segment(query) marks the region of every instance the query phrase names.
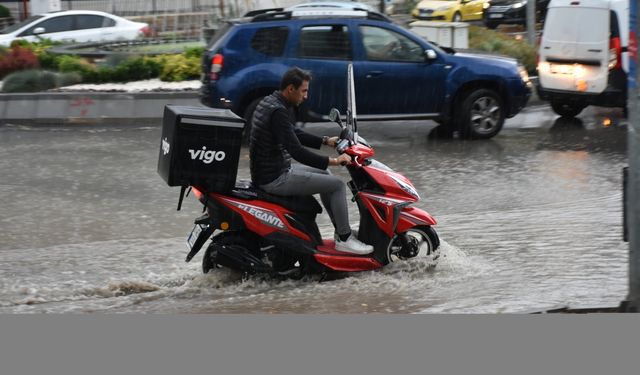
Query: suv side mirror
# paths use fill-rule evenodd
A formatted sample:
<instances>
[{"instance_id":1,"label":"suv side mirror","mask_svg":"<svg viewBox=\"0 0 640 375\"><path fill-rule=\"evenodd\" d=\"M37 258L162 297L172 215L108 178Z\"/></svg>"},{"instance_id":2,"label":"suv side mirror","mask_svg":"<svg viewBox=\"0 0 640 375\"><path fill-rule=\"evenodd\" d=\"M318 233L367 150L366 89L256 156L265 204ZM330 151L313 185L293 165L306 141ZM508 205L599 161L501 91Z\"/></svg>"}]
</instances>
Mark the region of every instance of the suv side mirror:
<instances>
[{"instance_id":1,"label":"suv side mirror","mask_svg":"<svg viewBox=\"0 0 640 375\"><path fill-rule=\"evenodd\" d=\"M437 54L434 50L430 49L426 49L425 52L426 59L427 61L431 61L437 59Z\"/></svg>"},{"instance_id":2,"label":"suv side mirror","mask_svg":"<svg viewBox=\"0 0 640 375\"><path fill-rule=\"evenodd\" d=\"M34 35L39 35L45 33L46 31L44 27L38 27L34 29L32 33Z\"/></svg>"}]
</instances>

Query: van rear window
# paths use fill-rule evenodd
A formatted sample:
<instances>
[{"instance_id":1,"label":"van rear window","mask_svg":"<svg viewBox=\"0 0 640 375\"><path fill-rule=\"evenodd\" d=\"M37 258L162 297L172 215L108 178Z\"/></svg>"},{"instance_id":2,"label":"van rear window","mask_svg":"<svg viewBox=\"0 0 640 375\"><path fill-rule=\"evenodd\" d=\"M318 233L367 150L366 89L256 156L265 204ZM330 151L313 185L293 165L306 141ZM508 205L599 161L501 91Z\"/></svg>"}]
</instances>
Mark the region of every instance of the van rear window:
<instances>
[{"instance_id":1,"label":"van rear window","mask_svg":"<svg viewBox=\"0 0 640 375\"><path fill-rule=\"evenodd\" d=\"M588 42L590 43L608 40L610 15L608 9L586 8L577 9L574 7L554 7L549 9L545 20L544 37L546 41L563 41Z\"/></svg>"}]
</instances>

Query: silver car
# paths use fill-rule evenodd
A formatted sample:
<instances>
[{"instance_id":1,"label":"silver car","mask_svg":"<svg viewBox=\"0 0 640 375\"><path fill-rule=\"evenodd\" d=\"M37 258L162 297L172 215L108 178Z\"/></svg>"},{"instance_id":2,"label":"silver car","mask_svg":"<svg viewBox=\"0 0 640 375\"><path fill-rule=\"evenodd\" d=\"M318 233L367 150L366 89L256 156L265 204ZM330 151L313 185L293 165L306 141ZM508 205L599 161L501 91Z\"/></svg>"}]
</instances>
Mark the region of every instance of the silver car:
<instances>
[{"instance_id":1,"label":"silver car","mask_svg":"<svg viewBox=\"0 0 640 375\"><path fill-rule=\"evenodd\" d=\"M31 16L25 20L0 31L0 45L9 46L13 40L20 39L35 42L42 38L46 38L55 41L80 43L84 42L101 41L130 40L145 36L149 36L151 31L147 23L134 22L108 13L97 11L71 10L53 12Z\"/></svg>"}]
</instances>

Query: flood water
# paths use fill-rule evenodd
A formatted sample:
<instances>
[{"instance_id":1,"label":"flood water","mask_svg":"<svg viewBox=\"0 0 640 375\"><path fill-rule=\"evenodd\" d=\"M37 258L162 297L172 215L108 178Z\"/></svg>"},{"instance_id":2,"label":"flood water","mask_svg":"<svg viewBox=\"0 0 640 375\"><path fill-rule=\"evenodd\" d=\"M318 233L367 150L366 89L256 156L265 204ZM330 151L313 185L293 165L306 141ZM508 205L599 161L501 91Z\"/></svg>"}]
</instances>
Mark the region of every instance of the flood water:
<instances>
[{"instance_id":1,"label":"flood water","mask_svg":"<svg viewBox=\"0 0 640 375\"><path fill-rule=\"evenodd\" d=\"M435 123L361 123L360 132L375 148L376 158L410 178L423 198L417 205L437 218L443 257L433 271L419 257L335 281L278 281L255 278L243 281L237 275L221 270L203 276L200 268L201 254L186 264L185 238L202 209L191 195L178 213L176 209L179 188L169 188L156 172L160 135L160 126L0 126L0 313L353 313L519 313L564 305L579 306L617 306L627 295L628 244L622 241L622 167L626 165L626 125L612 113L589 109L577 121L560 120L546 107L533 107L508 122L499 136L487 141L441 140L427 137ZM249 178L247 150L243 148L238 178ZM321 215L318 222L324 235L333 233L326 214ZM314 125L307 129L322 135L335 132L338 128ZM358 223L355 205L349 206L353 225ZM606 128L601 121L611 115L614 123Z\"/></svg>"}]
</instances>

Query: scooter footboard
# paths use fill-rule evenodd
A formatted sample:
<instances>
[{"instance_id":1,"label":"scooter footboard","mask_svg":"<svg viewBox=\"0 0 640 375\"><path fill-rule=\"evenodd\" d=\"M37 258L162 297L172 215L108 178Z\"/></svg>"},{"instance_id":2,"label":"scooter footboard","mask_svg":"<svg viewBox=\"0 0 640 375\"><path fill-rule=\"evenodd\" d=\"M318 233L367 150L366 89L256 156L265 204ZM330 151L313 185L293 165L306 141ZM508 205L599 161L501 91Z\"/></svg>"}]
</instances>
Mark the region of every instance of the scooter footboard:
<instances>
[{"instance_id":1,"label":"scooter footboard","mask_svg":"<svg viewBox=\"0 0 640 375\"><path fill-rule=\"evenodd\" d=\"M418 226L432 226L437 224L436 220L428 213L425 211L415 207L405 207L400 213L398 223L396 227L396 233L403 233L413 227Z\"/></svg>"}]
</instances>

